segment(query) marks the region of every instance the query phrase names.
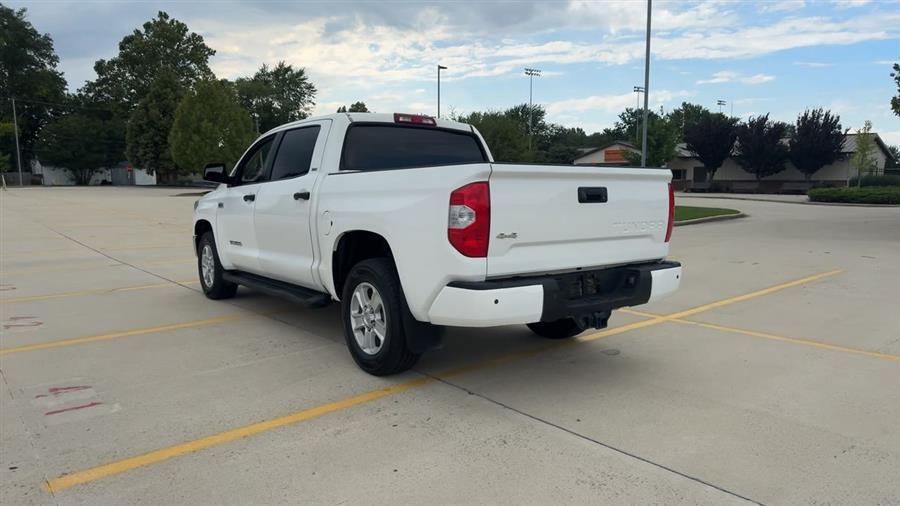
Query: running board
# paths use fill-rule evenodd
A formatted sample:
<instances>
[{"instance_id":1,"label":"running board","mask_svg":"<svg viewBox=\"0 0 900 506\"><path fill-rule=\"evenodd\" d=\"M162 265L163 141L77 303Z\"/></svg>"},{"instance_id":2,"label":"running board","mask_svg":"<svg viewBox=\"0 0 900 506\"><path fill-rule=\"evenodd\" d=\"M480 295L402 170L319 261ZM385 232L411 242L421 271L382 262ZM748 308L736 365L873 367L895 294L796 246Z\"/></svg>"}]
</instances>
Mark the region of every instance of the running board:
<instances>
[{"instance_id":1,"label":"running board","mask_svg":"<svg viewBox=\"0 0 900 506\"><path fill-rule=\"evenodd\" d=\"M331 303L331 296L326 293L317 291L300 286L240 271L225 271L222 279L271 295L287 299L310 308L326 306Z\"/></svg>"}]
</instances>

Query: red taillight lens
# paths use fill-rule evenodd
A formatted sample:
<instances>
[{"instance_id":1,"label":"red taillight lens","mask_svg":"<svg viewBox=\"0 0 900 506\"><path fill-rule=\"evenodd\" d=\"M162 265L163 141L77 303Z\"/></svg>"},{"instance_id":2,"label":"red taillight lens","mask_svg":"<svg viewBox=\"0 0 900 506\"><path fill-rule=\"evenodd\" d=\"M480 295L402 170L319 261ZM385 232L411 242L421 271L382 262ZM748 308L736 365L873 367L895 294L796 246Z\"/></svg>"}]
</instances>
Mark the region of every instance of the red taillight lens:
<instances>
[{"instance_id":1,"label":"red taillight lens","mask_svg":"<svg viewBox=\"0 0 900 506\"><path fill-rule=\"evenodd\" d=\"M465 256L478 258L487 256L490 230L490 198L488 182L475 182L457 189L452 192L450 197L448 223L448 239L455 249Z\"/></svg>"},{"instance_id":2,"label":"red taillight lens","mask_svg":"<svg viewBox=\"0 0 900 506\"><path fill-rule=\"evenodd\" d=\"M436 122L434 118L428 116L422 115L398 113L394 113L394 119L395 123L402 123L429 126L436 126Z\"/></svg>"},{"instance_id":3,"label":"red taillight lens","mask_svg":"<svg viewBox=\"0 0 900 506\"><path fill-rule=\"evenodd\" d=\"M668 221L665 239L665 242L669 242L673 231L674 213L675 204L674 193L672 183L668 183Z\"/></svg>"}]
</instances>

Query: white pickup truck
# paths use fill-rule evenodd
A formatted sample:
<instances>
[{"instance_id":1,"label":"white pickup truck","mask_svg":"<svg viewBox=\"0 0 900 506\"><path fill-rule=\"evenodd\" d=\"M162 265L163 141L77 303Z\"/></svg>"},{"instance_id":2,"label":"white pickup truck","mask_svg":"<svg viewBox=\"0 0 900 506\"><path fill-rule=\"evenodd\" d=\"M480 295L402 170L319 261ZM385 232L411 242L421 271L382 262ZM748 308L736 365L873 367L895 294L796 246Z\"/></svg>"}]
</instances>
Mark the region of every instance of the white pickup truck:
<instances>
[{"instance_id":1,"label":"white pickup truck","mask_svg":"<svg viewBox=\"0 0 900 506\"><path fill-rule=\"evenodd\" d=\"M363 370L379 376L410 369L422 353L441 344L441 326L484 327L525 323L537 335L552 339L573 337L588 328L605 328L612 309L643 304L674 292L680 284L681 265L667 260L674 204L669 170L652 169L495 163L481 135L470 125L418 115L345 113L307 119L278 127L257 139L230 172L221 164L207 164L203 178L220 184L195 204L194 241L202 290L212 300L233 297L238 284L286 297L312 307L341 301L344 334L352 357Z\"/></svg>"}]
</instances>

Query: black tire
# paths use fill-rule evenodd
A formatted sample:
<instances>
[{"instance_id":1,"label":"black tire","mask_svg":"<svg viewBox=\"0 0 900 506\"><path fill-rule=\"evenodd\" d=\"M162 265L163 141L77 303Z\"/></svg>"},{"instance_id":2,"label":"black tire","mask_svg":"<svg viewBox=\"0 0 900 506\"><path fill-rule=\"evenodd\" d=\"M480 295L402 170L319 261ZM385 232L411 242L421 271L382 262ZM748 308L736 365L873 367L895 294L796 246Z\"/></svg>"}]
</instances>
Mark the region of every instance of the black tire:
<instances>
[{"instance_id":1,"label":"black tire","mask_svg":"<svg viewBox=\"0 0 900 506\"><path fill-rule=\"evenodd\" d=\"M215 300L225 299L233 297L237 291L238 285L227 281L223 279L224 270L220 262L213 234L211 231L203 233L198 243L197 255L198 267L198 275L200 279L200 284L204 294L209 298ZM211 252L214 265L214 269L212 279L212 284L208 285L203 273L203 261L204 251L208 246Z\"/></svg>"},{"instance_id":2,"label":"black tire","mask_svg":"<svg viewBox=\"0 0 900 506\"><path fill-rule=\"evenodd\" d=\"M370 374L377 376L391 375L410 369L417 361L420 355L411 351L408 342L409 331L417 328L417 323L410 313L393 262L385 258L374 258L359 262L349 272L342 291L342 322L348 348L354 360L361 369ZM383 326L386 330L383 340L377 339L379 349L373 353L365 352L355 336L351 316L354 293L359 286L365 292L365 283L374 288L382 301L382 312L372 311L382 315Z\"/></svg>"},{"instance_id":3,"label":"black tire","mask_svg":"<svg viewBox=\"0 0 900 506\"><path fill-rule=\"evenodd\" d=\"M565 318L550 322L539 322L527 324L528 328L537 335L549 339L564 339L573 337L583 332L586 329L580 325L572 318Z\"/></svg>"}]
</instances>

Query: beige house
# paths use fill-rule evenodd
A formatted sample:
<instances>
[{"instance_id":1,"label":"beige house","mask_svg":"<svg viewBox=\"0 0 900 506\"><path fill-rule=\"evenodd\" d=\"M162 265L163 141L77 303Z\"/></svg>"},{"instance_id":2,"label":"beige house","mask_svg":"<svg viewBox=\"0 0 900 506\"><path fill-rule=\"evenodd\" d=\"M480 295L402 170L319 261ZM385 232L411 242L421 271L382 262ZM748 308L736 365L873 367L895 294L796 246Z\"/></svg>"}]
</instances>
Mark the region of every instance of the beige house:
<instances>
[{"instance_id":1,"label":"beige house","mask_svg":"<svg viewBox=\"0 0 900 506\"><path fill-rule=\"evenodd\" d=\"M716 186L724 190L735 191L751 191L762 190L768 192L805 192L811 186L845 186L851 178L856 177L859 171L852 166L851 159L856 150L856 134L847 134L844 144L844 158L822 168L813 175L809 184L801 172L788 161L784 171L762 179L759 186L754 175L744 170L734 158L728 158L716 172L714 178ZM677 148L678 156L666 165L673 171L673 182L676 189L684 191L706 191L710 189L709 173L700 161L693 157L683 144L679 144ZM623 154L625 150L640 153L639 148L623 141L618 141L602 148L584 150L574 161L574 165L619 166L627 166L628 163ZM875 148L874 152L877 168L874 174L883 175L886 163L891 155L882 139L875 133Z\"/></svg>"}]
</instances>

